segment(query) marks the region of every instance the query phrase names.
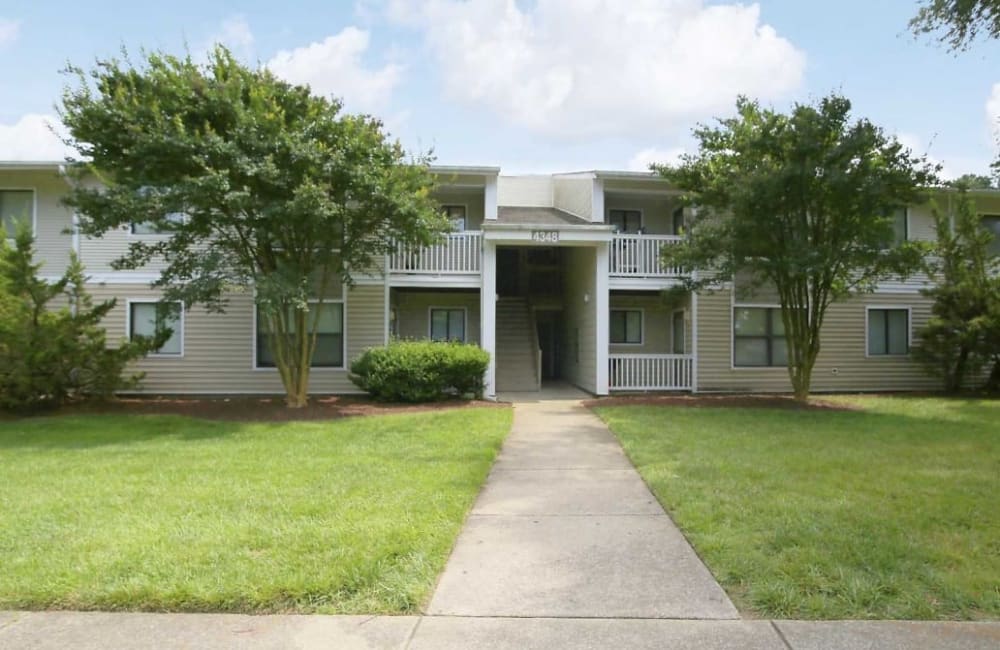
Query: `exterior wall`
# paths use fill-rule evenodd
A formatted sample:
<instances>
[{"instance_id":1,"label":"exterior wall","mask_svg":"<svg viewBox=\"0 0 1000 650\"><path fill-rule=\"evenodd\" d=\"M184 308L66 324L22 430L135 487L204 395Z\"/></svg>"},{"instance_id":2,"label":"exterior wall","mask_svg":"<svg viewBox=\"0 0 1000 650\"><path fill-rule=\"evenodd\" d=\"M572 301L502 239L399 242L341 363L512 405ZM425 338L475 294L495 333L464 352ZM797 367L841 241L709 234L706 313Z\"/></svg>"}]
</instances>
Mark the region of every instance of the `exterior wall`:
<instances>
[{"instance_id":1,"label":"exterior wall","mask_svg":"<svg viewBox=\"0 0 1000 650\"><path fill-rule=\"evenodd\" d=\"M35 212L33 222L37 260L44 263L41 273L45 275L58 275L65 271L73 245L73 237L69 232L73 226L73 211L59 203L68 189L67 182L56 171L40 170L0 170L0 189L34 190Z\"/></svg>"},{"instance_id":2,"label":"exterior wall","mask_svg":"<svg viewBox=\"0 0 1000 650\"><path fill-rule=\"evenodd\" d=\"M434 198L443 205L466 205L466 230L480 230L484 218L485 194L483 189L460 188L451 188L444 186L434 191Z\"/></svg>"},{"instance_id":3,"label":"exterior wall","mask_svg":"<svg viewBox=\"0 0 1000 650\"><path fill-rule=\"evenodd\" d=\"M478 291L458 292L438 292L393 290L391 297L391 306L395 308L398 321L398 337L405 339L427 339L430 334L430 308L435 307L461 307L466 309L466 342L480 344L480 297Z\"/></svg>"},{"instance_id":4,"label":"exterior wall","mask_svg":"<svg viewBox=\"0 0 1000 650\"><path fill-rule=\"evenodd\" d=\"M589 221L592 217L593 208L592 204L594 181L590 178L573 178L555 177L553 181L553 206Z\"/></svg>"},{"instance_id":5,"label":"exterior wall","mask_svg":"<svg viewBox=\"0 0 1000 650\"><path fill-rule=\"evenodd\" d=\"M638 194L630 195L605 193L605 206L604 221L608 224L610 210L617 209L637 209L642 211L642 222L647 234L673 234L672 214L677 205L676 201L667 195L659 196L652 194Z\"/></svg>"},{"instance_id":6,"label":"exterior wall","mask_svg":"<svg viewBox=\"0 0 1000 650\"><path fill-rule=\"evenodd\" d=\"M563 338L566 348L562 364L562 378L590 392L597 392L597 311L596 280L596 252L594 248L574 247L566 249L566 266L573 273L567 273L564 288L564 315L566 331ZM602 341L600 345L606 345L606 341ZM584 296L590 296L586 302Z\"/></svg>"},{"instance_id":7,"label":"exterior wall","mask_svg":"<svg viewBox=\"0 0 1000 650\"><path fill-rule=\"evenodd\" d=\"M553 177L548 175L528 176L502 176L498 177L498 205L514 207L553 207Z\"/></svg>"},{"instance_id":8,"label":"exterior wall","mask_svg":"<svg viewBox=\"0 0 1000 650\"><path fill-rule=\"evenodd\" d=\"M610 309L643 309L643 341L641 345L625 344L609 344L610 354L672 354L672 319L674 311L683 310L685 314L685 353L690 353L692 335L690 305L688 299L677 305L666 305L659 292L649 292L645 294L623 294L612 292L610 298Z\"/></svg>"},{"instance_id":9,"label":"exterior wall","mask_svg":"<svg viewBox=\"0 0 1000 650\"><path fill-rule=\"evenodd\" d=\"M866 357L866 306L907 307L911 309L911 346L914 334L929 318L931 302L917 294L882 294L857 297L831 306L827 314L821 343L822 347L814 370L812 389L818 391L932 390L939 388L939 382L925 374L922 368L910 357ZM732 368L732 293L726 289L715 292L698 294L698 391L767 391L790 392L791 386L786 368ZM737 304L750 301L736 299ZM764 304L755 298L755 304Z\"/></svg>"},{"instance_id":10,"label":"exterior wall","mask_svg":"<svg viewBox=\"0 0 1000 650\"><path fill-rule=\"evenodd\" d=\"M147 373L140 391L153 394L226 394L247 393L280 394L283 390L277 371L273 369L255 369L253 365L255 340L253 300L251 294L232 294L225 314L210 314L200 307L189 309L184 316L183 356L179 358L160 357L143 359L135 364L135 369ZM382 345L384 341L384 287L379 285L356 287L347 294L345 305L345 332L346 346L345 369L314 369L311 374L310 392L315 394L361 392L349 381L347 365L366 348ZM109 342L114 343L126 337L127 307L129 298L159 298L158 292L141 283L88 286L96 300L118 297L118 303L105 320Z\"/></svg>"}]
</instances>

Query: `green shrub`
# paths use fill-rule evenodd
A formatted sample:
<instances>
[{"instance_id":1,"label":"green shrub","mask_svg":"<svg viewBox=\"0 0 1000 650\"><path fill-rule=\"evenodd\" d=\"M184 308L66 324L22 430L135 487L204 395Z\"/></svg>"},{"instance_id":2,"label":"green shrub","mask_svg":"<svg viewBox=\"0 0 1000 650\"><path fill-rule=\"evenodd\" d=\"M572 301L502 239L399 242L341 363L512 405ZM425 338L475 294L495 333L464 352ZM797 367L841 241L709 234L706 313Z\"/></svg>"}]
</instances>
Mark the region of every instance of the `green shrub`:
<instances>
[{"instance_id":1,"label":"green shrub","mask_svg":"<svg viewBox=\"0 0 1000 650\"><path fill-rule=\"evenodd\" d=\"M409 341L393 341L388 346L368 349L351 364L351 381L380 401L424 402L438 400L452 395L482 397L484 375L489 363L489 354L477 346L455 342Z\"/></svg>"}]
</instances>

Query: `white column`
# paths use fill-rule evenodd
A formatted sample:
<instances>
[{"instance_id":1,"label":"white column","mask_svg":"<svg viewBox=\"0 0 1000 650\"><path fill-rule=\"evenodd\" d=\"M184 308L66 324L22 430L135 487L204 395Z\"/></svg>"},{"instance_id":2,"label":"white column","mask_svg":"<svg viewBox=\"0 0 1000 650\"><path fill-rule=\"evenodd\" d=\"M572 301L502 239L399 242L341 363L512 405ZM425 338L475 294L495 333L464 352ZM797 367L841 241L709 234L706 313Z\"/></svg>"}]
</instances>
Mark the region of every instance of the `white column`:
<instances>
[{"instance_id":1,"label":"white column","mask_svg":"<svg viewBox=\"0 0 1000 650\"><path fill-rule=\"evenodd\" d=\"M593 182L592 195L592 205L591 222L603 223L605 218L604 189L604 184L602 179L595 178Z\"/></svg>"},{"instance_id":2,"label":"white column","mask_svg":"<svg viewBox=\"0 0 1000 650\"><path fill-rule=\"evenodd\" d=\"M480 346L491 355L485 378L485 388L484 395L489 398L496 397L495 380L496 365L495 361L496 347L495 342L496 326L496 244L484 238L482 249L482 278L480 314L481 329L480 338Z\"/></svg>"},{"instance_id":3,"label":"white column","mask_svg":"<svg viewBox=\"0 0 1000 650\"><path fill-rule=\"evenodd\" d=\"M596 249L595 292L594 307L596 311L596 394L606 396L609 392L609 383L608 379L609 365L609 271L609 242L600 242Z\"/></svg>"},{"instance_id":4,"label":"white column","mask_svg":"<svg viewBox=\"0 0 1000 650\"><path fill-rule=\"evenodd\" d=\"M497 190L498 180L497 176L487 176L485 184L485 193L484 218L487 220L496 221L498 212L498 199Z\"/></svg>"},{"instance_id":5,"label":"white column","mask_svg":"<svg viewBox=\"0 0 1000 650\"><path fill-rule=\"evenodd\" d=\"M692 382L691 393L698 393L698 362L699 358L698 349L698 295L696 291L691 292L691 325L692 331L691 335L692 345Z\"/></svg>"}]
</instances>

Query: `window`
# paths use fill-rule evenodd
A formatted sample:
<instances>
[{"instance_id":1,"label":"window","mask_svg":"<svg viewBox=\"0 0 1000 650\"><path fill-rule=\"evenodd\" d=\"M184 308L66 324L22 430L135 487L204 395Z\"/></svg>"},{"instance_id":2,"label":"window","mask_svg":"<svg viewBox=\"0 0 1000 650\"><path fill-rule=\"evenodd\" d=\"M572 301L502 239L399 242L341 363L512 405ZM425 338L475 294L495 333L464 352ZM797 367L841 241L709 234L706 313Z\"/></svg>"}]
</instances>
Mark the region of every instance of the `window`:
<instances>
[{"instance_id":1,"label":"window","mask_svg":"<svg viewBox=\"0 0 1000 650\"><path fill-rule=\"evenodd\" d=\"M466 312L464 308L431 308L430 313L430 338L435 341L465 341L465 330Z\"/></svg>"},{"instance_id":2,"label":"window","mask_svg":"<svg viewBox=\"0 0 1000 650\"><path fill-rule=\"evenodd\" d=\"M642 328L643 314L641 310L611 310L610 317L610 342L613 344L642 344Z\"/></svg>"},{"instance_id":3,"label":"window","mask_svg":"<svg viewBox=\"0 0 1000 650\"><path fill-rule=\"evenodd\" d=\"M451 223L454 231L464 231L466 228L466 207L463 205L442 205L442 211Z\"/></svg>"},{"instance_id":4,"label":"window","mask_svg":"<svg viewBox=\"0 0 1000 650\"><path fill-rule=\"evenodd\" d=\"M1000 215L984 215L982 218L981 223L983 227L993 234L993 240L989 248L989 252L994 255L1000 255Z\"/></svg>"},{"instance_id":5,"label":"window","mask_svg":"<svg viewBox=\"0 0 1000 650\"><path fill-rule=\"evenodd\" d=\"M168 328L171 330L171 335L162 346L155 351L154 355L169 356L181 356L183 348L182 304L178 302L165 303L136 301L129 303L129 337L141 336L155 337Z\"/></svg>"},{"instance_id":6,"label":"window","mask_svg":"<svg viewBox=\"0 0 1000 650\"><path fill-rule=\"evenodd\" d=\"M613 209L609 211L609 223L615 226L618 232L627 233L639 233L641 226L641 212L637 210Z\"/></svg>"},{"instance_id":7,"label":"window","mask_svg":"<svg viewBox=\"0 0 1000 650\"><path fill-rule=\"evenodd\" d=\"M154 235L169 234L172 229L158 226L151 222L132 222L130 232L134 235ZM187 216L183 213L175 212L164 215L164 220L170 224L181 224Z\"/></svg>"},{"instance_id":8,"label":"window","mask_svg":"<svg viewBox=\"0 0 1000 650\"><path fill-rule=\"evenodd\" d=\"M344 306L338 302L324 302L320 308L319 318L316 328L316 343L311 362L312 368L339 368L344 366L344 338L343 334ZM272 368L276 366L274 355L269 346L269 326L266 319L262 317L258 306L256 326L256 365L260 368ZM312 304L308 313L309 323L314 318L316 305Z\"/></svg>"},{"instance_id":9,"label":"window","mask_svg":"<svg viewBox=\"0 0 1000 650\"><path fill-rule=\"evenodd\" d=\"M672 318L672 354L684 354L686 346L685 327L685 315L684 311L678 310L673 313Z\"/></svg>"},{"instance_id":10,"label":"window","mask_svg":"<svg viewBox=\"0 0 1000 650\"><path fill-rule=\"evenodd\" d=\"M888 309L878 308L868 310L867 352L869 356L882 356L905 355L909 353L909 309Z\"/></svg>"},{"instance_id":11,"label":"window","mask_svg":"<svg viewBox=\"0 0 1000 650\"><path fill-rule=\"evenodd\" d=\"M900 208L893 212L892 217L893 218L892 229L893 233L891 243L892 246L898 246L908 240L908 215L907 208Z\"/></svg>"},{"instance_id":12,"label":"window","mask_svg":"<svg viewBox=\"0 0 1000 650\"><path fill-rule=\"evenodd\" d=\"M33 228L33 214L34 194L32 190L0 190L0 218L2 229L5 233L5 237L12 239L16 233L18 224L22 223Z\"/></svg>"},{"instance_id":13,"label":"window","mask_svg":"<svg viewBox=\"0 0 1000 650\"><path fill-rule=\"evenodd\" d=\"M674 235L681 235L685 227L683 207L677 207L672 214L672 227Z\"/></svg>"},{"instance_id":14,"label":"window","mask_svg":"<svg viewBox=\"0 0 1000 650\"><path fill-rule=\"evenodd\" d=\"M787 366L787 348L780 308L757 308L735 307L733 318L733 335L734 367L764 367Z\"/></svg>"}]
</instances>

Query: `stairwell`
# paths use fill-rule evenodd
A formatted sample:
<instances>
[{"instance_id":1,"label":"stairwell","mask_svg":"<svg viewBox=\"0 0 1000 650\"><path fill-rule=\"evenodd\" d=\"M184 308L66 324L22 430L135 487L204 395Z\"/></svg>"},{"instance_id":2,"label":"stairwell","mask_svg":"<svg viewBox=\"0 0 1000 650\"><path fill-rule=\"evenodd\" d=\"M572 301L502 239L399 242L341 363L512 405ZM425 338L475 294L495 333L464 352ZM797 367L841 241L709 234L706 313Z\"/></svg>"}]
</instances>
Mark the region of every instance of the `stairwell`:
<instances>
[{"instance_id":1,"label":"stairwell","mask_svg":"<svg viewBox=\"0 0 1000 650\"><path fill-rule=\"evenodd\" d=\"M502 297L497 300L496 313L496 388L501 391L534 391L540 388L537 373L538 353L536 340L537 336L532 330L534 326L527 300L519 297Z\"/></svg>"}]
</instances>

